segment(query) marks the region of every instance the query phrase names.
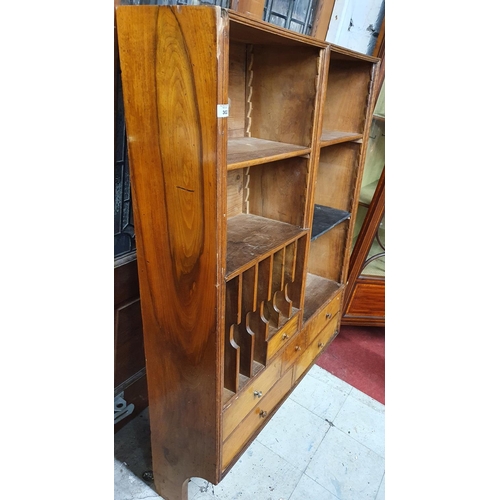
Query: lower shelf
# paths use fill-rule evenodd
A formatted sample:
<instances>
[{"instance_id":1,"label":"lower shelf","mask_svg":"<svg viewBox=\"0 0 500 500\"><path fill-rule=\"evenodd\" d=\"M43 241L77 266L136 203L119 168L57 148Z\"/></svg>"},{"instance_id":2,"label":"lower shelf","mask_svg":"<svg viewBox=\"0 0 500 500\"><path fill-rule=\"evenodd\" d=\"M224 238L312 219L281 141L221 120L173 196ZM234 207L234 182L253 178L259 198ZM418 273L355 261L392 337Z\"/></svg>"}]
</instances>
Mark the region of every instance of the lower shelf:
<instances>
[{"instance_id":1,"label":"lower shelf","mask_svg":"<svg viewBox=\"0 0 500 500\"><path fill-rule=\"evenodd\" d=\"M307 273L306 285L303 322L305 323L333 296L340 293L343 288L343 286L336 282L310 273Z\"/></svg>"}]
</instances>

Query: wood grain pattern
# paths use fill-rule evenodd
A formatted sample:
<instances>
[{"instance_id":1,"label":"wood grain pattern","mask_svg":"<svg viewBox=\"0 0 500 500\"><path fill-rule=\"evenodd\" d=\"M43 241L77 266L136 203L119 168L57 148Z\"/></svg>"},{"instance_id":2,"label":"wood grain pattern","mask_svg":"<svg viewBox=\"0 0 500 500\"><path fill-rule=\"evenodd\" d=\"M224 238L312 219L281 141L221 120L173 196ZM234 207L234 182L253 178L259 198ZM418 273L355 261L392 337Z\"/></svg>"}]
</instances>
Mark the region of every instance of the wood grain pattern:
<instances>
[{"instance_id":1,"label":"wood grain pattern","mask_svg":"<svg viewBox=\"0 0 500 500\"><path fill-rule=\"evenodd\" d=\"M349 143L344 143L333 146L326 147L321 149L317 178L315 198L315 203L346 211L351 213L353 206L353 193L359 167L359 157L361 148L361 144Z\"/></svg>"},{"instance_id":2,"label":"wood grain pattern","mask_svg":"<svg viewBox=\"0 0 500 500\"><path fill-rule=\"evenodd\" d=\"M372 64L362 61L349 62L330 59L328 83L326 89L326 99L323 120L323 130L339 130L351 132L363 133L367 114L367 108L368 90L371 79Z\"/></svg>"},{"instance_id":3,"label":"wood grain pattern","mask_svg":"<svg viewBox=\"0 0 500 500\"><path fill-rule=\"evenodd\" d=\"M292 225L249 214L242 214L227 221L227 249L226 280L247 269L274 252L278 248L289 243L307 232L307 231Z\"/></svg>"},{"instance_id":4,"label":"wood grain pattern","mask_svg":"<svg viewBox=\"0 0 500 500\"><path fill-rule=\"evenodd\" d=\"M298 226L304 228L304 219L306 199L308 184L308 160L304 158L292 158L263 165L255 166L249 169L250 180L249 185L249 210L251 214Z\"/></svg>"},{"instance_id":5,"label":"wood grain pattern","mask_svg":"<svg viewBox=\"0 0 500 500\"><path fill-rule=\"evenodd\" d=\"M292 157L305 155L310 153L310 148L301 146L251 137L246 137L242 138L233 138L229 140L228 145L228 157L227 155L228 170L232 170L244 167L252 166Z\"/></svg>"},{"instance_id":6,"label":"wood grain pattern","mask_svg":"<svg viewBox=\"0 0 500 500\"><path fill-rule=\"evenodd\" d=\"M149 387L153 464L156 488L163 497L170 500L185 499L188 478L195 475L218 481L217 461L219 442L212 430L219 428L221 391L216 369L221 347L216 333L220 319L217 312L221 307L218 289L223 280L217 265L220 223L222 207L216 188L218 184L216 159L219 143L216 113L219 70L217 65L220 40L227 26L219 10L123 6L116 10L136 227L138 243L138 261L148 380L156 380ZM204 72L195 71L196 67L204 67Z\"/></svg>"}]
</instances>

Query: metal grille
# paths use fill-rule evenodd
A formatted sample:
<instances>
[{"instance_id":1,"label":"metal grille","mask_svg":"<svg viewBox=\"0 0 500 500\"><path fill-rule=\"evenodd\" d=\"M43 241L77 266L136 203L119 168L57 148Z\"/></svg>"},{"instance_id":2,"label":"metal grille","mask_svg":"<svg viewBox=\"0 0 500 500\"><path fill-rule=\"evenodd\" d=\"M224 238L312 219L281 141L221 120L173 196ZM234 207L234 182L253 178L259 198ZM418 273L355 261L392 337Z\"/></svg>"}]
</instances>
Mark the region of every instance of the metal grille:
<instances>
[{"instance_id":1,"label":"metal grille","mask_svg":"<svg viewBox=\"0 0 500 500\"><path fill-rule=\"evenodd\" d=\"M317 0L266 0L263 20L297 32L303 34L310 35L312 31L312 24L314 17L313 12L317 4Z\"/></svg>"},{"instance_id":2,"label":"metal grille","mask_svg":"<svg viewBox=\"0 0 500 500\"><path fill-rule=\"evenodd\" d=\"M136 247L132 208L130 179L128 161L128 155L126 141L126 136L121 79L118 78L116 90L115 129L115 169L114 216L114 256L117 257L125 255L134 251Z\"/></svg>"}]
</instances>

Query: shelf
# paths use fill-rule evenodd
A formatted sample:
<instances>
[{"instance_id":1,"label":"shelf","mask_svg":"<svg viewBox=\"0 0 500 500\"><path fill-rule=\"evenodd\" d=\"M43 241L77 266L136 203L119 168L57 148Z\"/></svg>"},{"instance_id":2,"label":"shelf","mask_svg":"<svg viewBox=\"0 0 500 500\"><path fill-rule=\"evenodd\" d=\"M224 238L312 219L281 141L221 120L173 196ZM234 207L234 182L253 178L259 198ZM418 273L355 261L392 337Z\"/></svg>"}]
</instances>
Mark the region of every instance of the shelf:
<instances>
[{"instance_id":1,"label":"shelf","mask_svg":"<svg viewBox=\"0 0 500 500\"><path fill-rule=\"evenodd\" d=\"M385 115L375 114L373 114L373 120L383 122L385 123Z\"/></svg>"},{"instance_id":2,"label":"shelf","mask_svg":"<svg viewBox=\"0 0 500 500\"><path fill-rule=\"evenodd\" d=\"M323 130L320 141L320 146L323 147L335 144L343 143L344 142L357 141L362 140L363 134L352 132L346 132L335 130Z\"/></svg>"},{"instance_id":3,"label":"shelf","mask_svg":"<svg viewBox=\"0 0 500 500\"><path fill-rule=\"evenodd\" d=\"M302 146L267 140L251 137L233 138L228 139L227 166L228 170L233 170L292 157L305 155L310 153L310 148Z\"/></svg>"},{"instance_id":4,"label":"shelf","mask_svg":"<svg viewBox=\"0 0 500 500\"><path fill-rule=\"evenodd\" d=\"M290 243L309 231L289 224L266 218L249 214L241 214L229 219L227 223L227 247L226 270L226 282L238 274L249 268L278 249Z\"/></svg>"},{"instance_id":5,"label":"shelf","mask_svg":"<svg viewBox=\"0 0 500 500\"><path fill-rule=\"evenodd\" d=\"M314 207L314 212L311 238L311 242L340 223L350 218L350 212L316 204Z\"/></svg>"},{"instance_id":6,"label":"shelf","mask_svg":"<svg viewBox=\"0 0 500 500\"><path fill-rule=\"evenodd\" d=\"M303 321L304 323L313 316L316 311L322 307L327 301L341 290L341 285L334 281L309 273L308 272L306 279L306 285Z\"/></svg>"}]
</instances>

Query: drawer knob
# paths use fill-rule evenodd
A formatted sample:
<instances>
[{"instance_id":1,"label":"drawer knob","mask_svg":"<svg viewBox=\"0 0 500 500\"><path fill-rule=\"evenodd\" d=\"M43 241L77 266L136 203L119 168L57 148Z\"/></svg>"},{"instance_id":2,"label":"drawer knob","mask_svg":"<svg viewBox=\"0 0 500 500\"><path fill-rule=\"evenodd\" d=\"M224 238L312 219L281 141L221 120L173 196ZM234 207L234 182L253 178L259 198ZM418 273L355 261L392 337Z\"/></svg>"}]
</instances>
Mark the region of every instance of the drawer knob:
<instances>
[{"instance_id":1,"label":"drawer knob","mask_svg":"<svg viewBox=\"0 0 500 500\"><path fill-rule=\"evenodd\" d=\"M265 418L267 416L268 412L263 410L261 410L259 414L259 415L261 418Z\"/></svg>"},{"instance_id":2,"label":"drawer knob","mask_svg":"<svg viewBox=\"0 0 500 500\"><path fill-rule=\"evenodd\" d=\"M255 396L259 398L262 396L262 391L254 391L253 395L254 393L254 397Z\"/></svg>"},{"instance_id":3,"label":"drawer knob","mask_svg":"<svg viewBox=\"0 0 500 500\"><path fill-rule=\"evenodd\" d=\"M318 345L319 348L322 348L326 345L322 342L319 342Z\"/></svg>"},{"instance_id":4,"label":"drawer knob","mask_svg":"<svg viewBox=\"0 0 500 500\"><path fill-rule=\"evenodd\" d=\"M288 333L287 335L286 333L282 335L282 339L285 340L289 338Z\"/></svg>"},{"instance_id":5,"label":"drawer knob","mask_svg":"<svg viewBox=\"0 0 500 500\"><path fill-rule=\"evenodd\" d=\"M300 351L301 349L301 347L299 346L295 346L295 351Z\"/></svg>"},{"instance_id":6,"label":"drawer knob","mask_svg":"<svg viewBox=\"0 0 500 500\"><path fill-rule=\"evenodd\" d=\"M332 317L332 313L327 313L326 315L326 319L331 319Z\"/></svg>"}]
</instances>

